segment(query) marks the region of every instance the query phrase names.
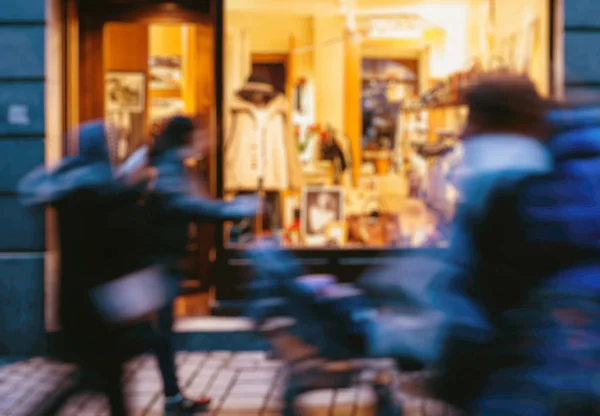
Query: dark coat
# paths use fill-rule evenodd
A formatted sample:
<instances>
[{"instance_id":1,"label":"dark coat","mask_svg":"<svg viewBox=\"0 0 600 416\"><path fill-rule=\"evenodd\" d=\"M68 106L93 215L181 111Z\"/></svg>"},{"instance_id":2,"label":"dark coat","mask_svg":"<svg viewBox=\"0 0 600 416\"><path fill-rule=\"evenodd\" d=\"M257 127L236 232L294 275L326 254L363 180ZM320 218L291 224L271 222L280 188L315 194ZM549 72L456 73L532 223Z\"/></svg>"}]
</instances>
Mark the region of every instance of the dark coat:
<instances>
[{"instance_id":1,"label":"dark coat","mask_svg":"<svg viewBox=\"0 0 600 416\"><path fill-rule=\"evenodd\" d=\"M573 370L547 366L571 355L571 368L582 353L553 347L568 343L559 323L553 321L553 307L562 303L572 309L589 303L600 291L600 150L600 129L592 126L567 129L552 139L548 146L555 163L554 171L505 179L492 193L480 217L470 222L468 226L473 237L473 269L457 288L480 305L495 332L485 343L474 343L450 337L443 360L444 373L434 386L437 395L461 407L468 407L477 397L494 395L487 390L492 379L497 384L498 374L503 374L504 389L519 389L518 384L533 386L536 391L546 391L546 397L560 392L547 382L554 377L559 380ZM568 301L575 292L589 294L586 302ZM526 378L531 367L541 368L539 377ZM588 339L597 338L597 329L591 329ZM547 334L542 338L530 336L542 330ZM599 353L600 345L597 341L589 347ZM580 364L578 371L589 367ZM584 317L590 311L580 311Z\"/></svg>"},{"instance_id":2,"label":"dark coat","mask_svg":"<svg viewBox=\"0 0 600 416\"><path fill-rule=\"evenodd\" d=\"M84 364L88 360L100 360L102 356L109 356L116 351L119 337L124 335L123 328L116 328L102 318L89 293L93 288L149 265L140 242L146 240L144 218L137 203L140 197L140 191L126 186L114 177L102 123L91 123L83 126L80 132L80 154L63 160L55 169L40 168L26 176L19 185L20 194L25 205L42 205L51 206L56 210L60 248L59 318L66 344L68 357Z\"/></svg>"},{"instance_id":3,"label":"dark coat","mask_svg":"<svg viewBox=\"0 0 600 416\"><path fill-rule=\"evenodd\" d=\"M239 219L237 215L228 211L228 202L216 199L210 199L195 193L193 182L183 162L188 153L183 149L173 149L151 159L151 165L157 169L157 177L155 185L148 194L145 204L148 214L148 221L152 224L151 231L152 235L148 238L152 245L149 250L156 261L168 265L175 271L181 274L187 273L182 266L191 241L189 231L191 223L209 223L220 222L232 219Z\"/></svg>"}]
</instances>

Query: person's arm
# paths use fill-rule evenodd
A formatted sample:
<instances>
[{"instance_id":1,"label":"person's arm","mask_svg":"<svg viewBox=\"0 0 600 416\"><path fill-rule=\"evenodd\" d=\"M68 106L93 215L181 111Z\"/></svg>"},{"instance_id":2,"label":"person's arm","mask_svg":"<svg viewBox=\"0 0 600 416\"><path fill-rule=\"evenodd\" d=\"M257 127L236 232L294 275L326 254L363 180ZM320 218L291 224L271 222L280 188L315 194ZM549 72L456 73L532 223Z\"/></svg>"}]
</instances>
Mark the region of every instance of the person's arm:
<instances>
[{"instance_id":1,"label":"person's arm","mask_svg":"<svg viewBox=\"0 0 600 416\"><path fill-rule=\"evenodd\" d=\"M163 209L169 213L186 217L194 221L219 221L236 220L255 216L258 210L258 203L257 199L251 198L239 198L230 202L221 200L204 198L193 195L171 193L167 195L161 195Z\"/></svg>"},{"instance_id":2,"label":"person's arm","mask_svg":"<svg viewBox=\"0 0 600 416\"><path fill-rule=\"evenodd\" d=\"M152 192L161 210L166 215L173 215L186 218L192 222L202 222L236 220L255 216L258 210L258 198L252 197L246 197L238 198L231 202L194 195L190 179L176 167L165 165L157 168L157 175Z\"/></svg>"}]
</instances>

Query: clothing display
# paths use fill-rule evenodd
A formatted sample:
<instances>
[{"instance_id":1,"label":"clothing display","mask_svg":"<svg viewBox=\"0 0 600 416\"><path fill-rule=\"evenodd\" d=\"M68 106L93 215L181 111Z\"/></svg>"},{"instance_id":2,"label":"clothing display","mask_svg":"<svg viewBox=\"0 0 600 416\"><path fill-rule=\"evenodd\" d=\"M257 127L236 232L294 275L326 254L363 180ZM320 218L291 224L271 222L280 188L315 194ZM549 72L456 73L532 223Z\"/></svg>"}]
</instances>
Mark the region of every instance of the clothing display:
<instances>
[{"instance_id":1,"label":"clothing display","mask_svg":"<svg viewBox=\"0 0 600 416\"><path fill-rule=\"evenodd\" d=\"M328 129L327 132L324 132L320 144L320 159L331 161L333 164L333 173L334 179L333 181L335 185L340 185L342 181L342 175L349 169L349 154L345 148L343 140L339 139L334 129Z\"/></svg>"},{"instance_id":2,"label":"clothing display","mask_svg":"<svg viewBox=\"0 0 600 416\"><path fill-rule=\"evenodd\" d=\"M272 87L268 84L253 82L251 77L245 88L234 96L230 101L231 119L224 146L224 186L226 191L236 192L258 190L260 186L265 191L278 191L300 188L302 181L302 175L297 146L293 139L288 121L289 108L285 97L281 94L270 93ZM253 101L252 93L257 85L262 89L259 93L263 94L264 100L261 104Z\"/></svg>"}]
</instances>

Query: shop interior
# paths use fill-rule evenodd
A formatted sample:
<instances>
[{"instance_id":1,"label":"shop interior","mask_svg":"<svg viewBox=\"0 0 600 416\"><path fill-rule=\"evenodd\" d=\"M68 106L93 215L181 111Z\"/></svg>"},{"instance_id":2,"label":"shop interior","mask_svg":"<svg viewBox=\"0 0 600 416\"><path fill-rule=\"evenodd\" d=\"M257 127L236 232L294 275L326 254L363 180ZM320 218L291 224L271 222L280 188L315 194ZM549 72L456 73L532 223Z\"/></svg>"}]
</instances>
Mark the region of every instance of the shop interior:
<instances>
[{"instance_id":1,"label":"shop interior","mask_svg":"<svg viewBox=\"0 0 600 416\"><path fill-rule=\"evenodd\" d=\"M227 0L222 18L203 12L193 16L174 7L179 3L156 3L156 13L129 14L115 2L112 13L105 16L91 6L87 13L102 23L80 19L80 43L71 78L78 80L78 98L66 107L78 110L73 123L104 116L119 128L118 155L122 160L141 145L150 142L168 116L184 113L199 120L213 146L205 164L190 159L190 171L204 176L205 192L227 198L257 192L264 199L263 212L255 219L225 224L224 229L191 227L190 234L195 237L194 274L189 280L191 294L176 305L178 316L211 314L213 295L205 292L215 287L223 309L227 299L244 299L244 293L237 293L248 265L234 253L258 236L270 236L299 255L313 272L341 273L350 280L365 268L354 260L344 267L340 258L357 256L360 260L392 248L401 250L445 247L458 196L451 176L462 151L458 138L467 113L459 101L459 90L485 70L519 71L529 74L544 95L550 92L550 13L548 0L502 0L457 0ZM216 251L234 254L216 256L229 267L208 287L205 278L214 274L214 242L209 236L217 237ZM189 1L189 10L201 4ZM223 39L217 38L223 24Z\"/></svg>"},{"instance_id":2,"label":"shop interior","mask_svg":"<svg viewBox=\"0 0 600 416\"><path fill-rule=\"evenodd\" d=\"M483 70L516 71L529 74L543 94L548 94L550 29L549 2L542 0L415 0L389 2L384 0L318 1L229 0L225 7L225 83L223 171L225 197L232 197L240 193L259 192L265 200L263 215L256 220L227 225L224 235L226 247L241 247L257 235L274 236L282 245L293 249L336 248L351 249L444 247L447 243L449 225L459 196L452 181L452 172L460 160L460 131L467 114L459 99L459 91ZM268 114L262 125L258 120L263 112Z\"/></svg>"}]
</instances>

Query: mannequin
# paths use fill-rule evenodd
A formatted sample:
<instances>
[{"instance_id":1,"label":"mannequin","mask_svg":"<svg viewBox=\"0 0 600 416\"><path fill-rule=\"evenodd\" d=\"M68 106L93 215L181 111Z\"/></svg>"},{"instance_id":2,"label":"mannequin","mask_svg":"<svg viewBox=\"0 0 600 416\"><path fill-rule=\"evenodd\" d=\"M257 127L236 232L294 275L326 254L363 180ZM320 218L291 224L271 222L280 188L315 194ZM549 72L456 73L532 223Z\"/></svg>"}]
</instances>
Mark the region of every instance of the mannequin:
<instances>
[{"instance_id":1,"label":"mannequin","mask_svg":"<svg viewBox=\"0 0 600 416\"><path fill-rule=\"evenodd\" d=\"M233 96L230 102L231 119L224 145L224 186L227 193L263 193L270 206L270 229L279 228L279 193L284 190L299 189L302 184L302 174L298 149L291 133L291 126L289 122L289 106L283 94L277 92L272 85L260 76L253 74L249 78L245 86Z\"/></svg>"}]
</instances>

